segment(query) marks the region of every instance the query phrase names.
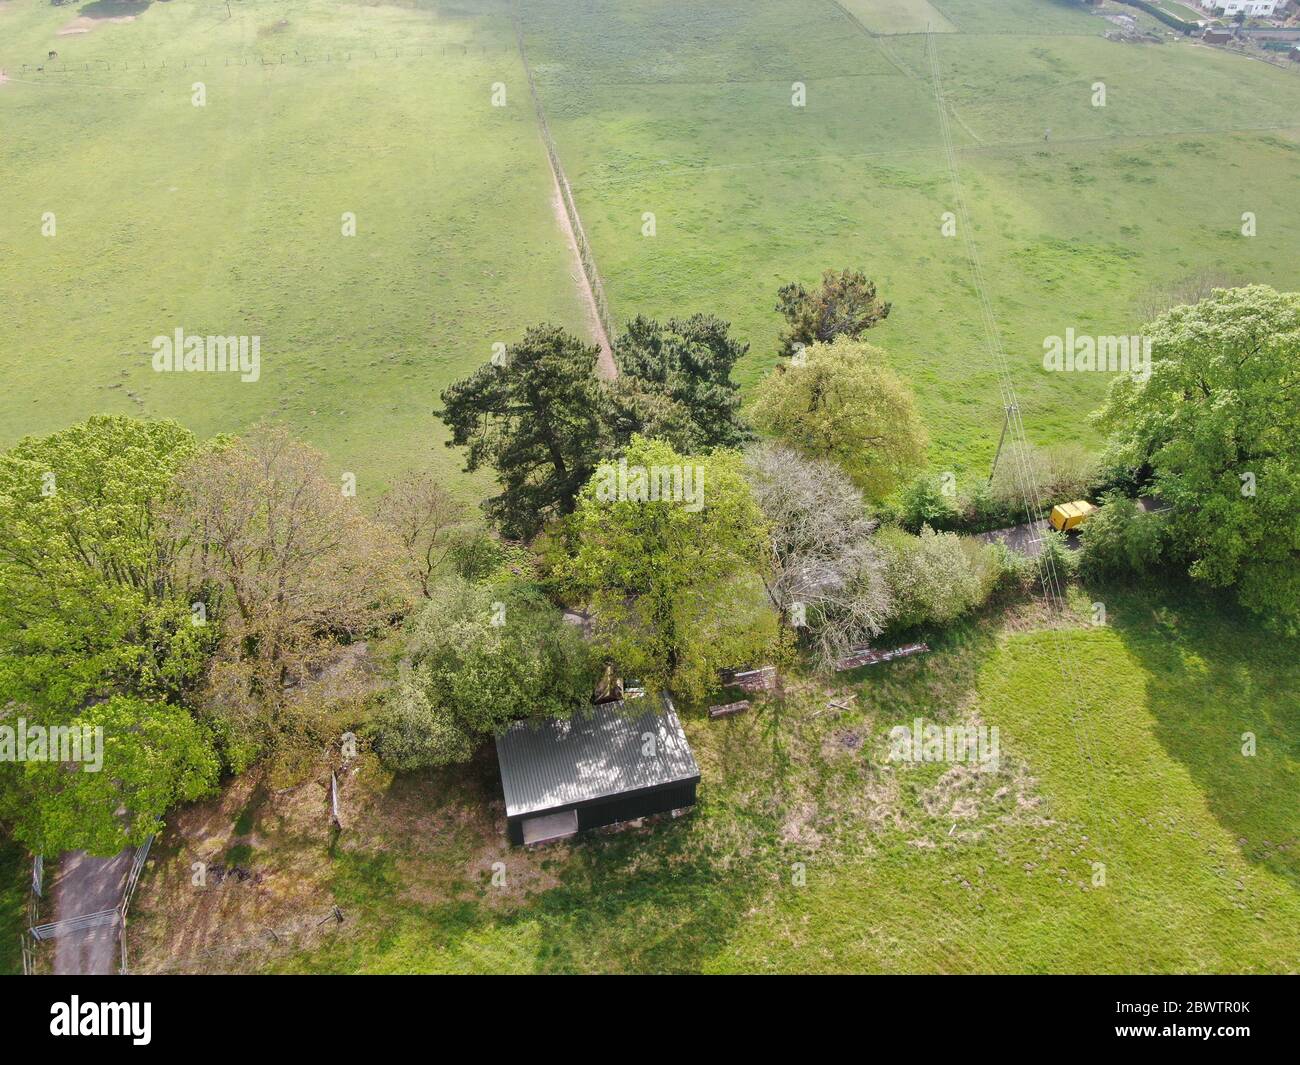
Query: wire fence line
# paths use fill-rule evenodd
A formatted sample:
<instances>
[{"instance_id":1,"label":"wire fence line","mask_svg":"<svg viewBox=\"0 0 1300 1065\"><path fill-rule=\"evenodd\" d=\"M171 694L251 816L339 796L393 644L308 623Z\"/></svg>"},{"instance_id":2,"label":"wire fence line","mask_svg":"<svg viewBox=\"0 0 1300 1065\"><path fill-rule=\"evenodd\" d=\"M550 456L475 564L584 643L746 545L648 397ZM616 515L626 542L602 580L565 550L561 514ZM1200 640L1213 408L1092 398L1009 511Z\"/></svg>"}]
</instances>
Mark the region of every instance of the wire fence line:
<instances>
[{"instance_id":1,"label":"wire fence line","mask_svg":"<svg viewBox=\"0 0 1300 1065\"><path fill-rule=\"evenodd\" d=\"M543 105L527 55L517 0L512 0L511 10L518 50L534 106L539 128L560 193L560 197L577 245L581 266L591 292L598 319L607 339L611 343L614 335L613 320L608 308L601 278L591 247L580 218L569 182L560 159L557 145L550 131Z\"/></svg>"}]
</instances>

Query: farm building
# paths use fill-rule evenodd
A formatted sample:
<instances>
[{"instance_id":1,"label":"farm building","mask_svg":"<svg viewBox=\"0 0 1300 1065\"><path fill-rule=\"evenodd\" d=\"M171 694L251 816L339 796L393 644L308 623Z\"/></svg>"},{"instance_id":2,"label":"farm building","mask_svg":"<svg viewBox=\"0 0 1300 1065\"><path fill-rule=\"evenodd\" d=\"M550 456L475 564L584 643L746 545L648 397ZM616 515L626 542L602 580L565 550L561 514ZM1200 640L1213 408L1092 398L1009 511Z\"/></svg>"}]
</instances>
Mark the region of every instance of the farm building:
<instances>
[{"instance_id":1,"label":"farm building","mask_svg":"<svg viewBox=\"0 0 1300 1065\"><path fill-rule=\"evenodd\" d=\"M516 722L496 739L510 840L518 846L568 837L582 831L693 806L700 773L672 703L665 695L661 713L648 699L644 711L634 712L623 701L596 705L574 718Z\"/></svg>"}]
</instances>

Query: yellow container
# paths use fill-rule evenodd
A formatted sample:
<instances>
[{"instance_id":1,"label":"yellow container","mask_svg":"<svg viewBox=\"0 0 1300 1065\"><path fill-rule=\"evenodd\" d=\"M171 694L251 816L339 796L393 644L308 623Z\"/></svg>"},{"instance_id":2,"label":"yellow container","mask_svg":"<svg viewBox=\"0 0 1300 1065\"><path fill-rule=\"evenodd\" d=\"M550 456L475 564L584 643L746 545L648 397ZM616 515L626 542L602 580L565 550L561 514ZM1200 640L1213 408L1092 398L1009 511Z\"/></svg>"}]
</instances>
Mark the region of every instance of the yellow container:
<instances>
[{"instance_id":1,"label":"yellow container","mask_svg":"<svg viewBox=\"0 0 1300 1065\"><path fill-rule=\"evenodd\" d=\"M1085 522L1090 515L1099 509L1086 501L1081 500L1054 506L1051 512L1049 520L1053 528L1060 532L1066 532L1076 528Z\"/></svg>"}]
</instances>

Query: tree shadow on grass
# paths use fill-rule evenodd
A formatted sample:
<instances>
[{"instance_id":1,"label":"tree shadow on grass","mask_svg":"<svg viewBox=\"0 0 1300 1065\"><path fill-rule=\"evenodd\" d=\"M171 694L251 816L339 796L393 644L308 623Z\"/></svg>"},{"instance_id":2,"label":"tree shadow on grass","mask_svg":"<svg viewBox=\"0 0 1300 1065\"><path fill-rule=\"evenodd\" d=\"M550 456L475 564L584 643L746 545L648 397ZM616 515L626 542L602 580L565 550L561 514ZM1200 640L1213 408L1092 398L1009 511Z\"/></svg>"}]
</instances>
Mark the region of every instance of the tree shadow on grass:
<instances>
[{"instance_id":1,"label":"tree shadow on grass","mask_svg":"<svg viewBox=\"0 0 1300 1065\"><path fill-rule=\"evenodd\" d=\"M1300 887L1300 685L1300 641L1272 634L1228 597L1181 582L1175 585L1149 583L1144 586L1105 587L1095 595L1107 604L1109 623L1149 674L1146 687L1148 705L1156 721L1156 738L1188 771L1204 794L1210 811L1232 836L1244 856ZM1254 736L1255 755L1245 755L1246 733Z\"/></svg>"},{"instance_id":2,"label":"tree shadow on grass","mask_svg":"<svg viewBox=\"0 0 1300 1065\"><path fill-rule=\"evenodd\" d=\"M117 18L142 14L151 4L153 0L93 0L77 10L79 16L95 19Z\"/></svg>"}]
</instances>

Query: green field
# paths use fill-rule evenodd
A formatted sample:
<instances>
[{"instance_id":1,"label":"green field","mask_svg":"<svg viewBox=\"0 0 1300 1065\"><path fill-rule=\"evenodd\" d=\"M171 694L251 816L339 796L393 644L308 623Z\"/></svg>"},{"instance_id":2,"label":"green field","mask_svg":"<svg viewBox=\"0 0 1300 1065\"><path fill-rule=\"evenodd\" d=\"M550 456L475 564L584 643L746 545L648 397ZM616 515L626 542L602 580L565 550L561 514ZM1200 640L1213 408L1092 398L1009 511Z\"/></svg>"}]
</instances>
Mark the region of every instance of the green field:
<instances>
[{"instance_id":1,"label":"green field","mask_svg":"<svg viewBox=\"0 0 1300 1065\"><path fill-rule=\"evenodd\" d=\"M0 446L105 409L177 417L203 435L281 418L375 488L406 466L431 462L469 496L482 496L486 482L465 483L431 413L439 390L532 322L550 318L580 330L585 322L504 0L362 4L249 0L233 3L97 1L82 9L16 0L0 6L1 164L10 209L0 219L0 365L12 385L0 398ZM1084 416L1104 394L1105 378L1048 376L1041 368L1042 337L1064 331L1130 332L1143 294L1176 285L1211 261L1225 277L1296 287L1299 228L1286 194L1300 172L1300 75L1213 50L1111 43L1098 36L1105 23L1060 0L727 1L702 7L687 0L519 0L528 51L617 318L708 310L726 315L753 346L738 375L750 387L775 360L774 290L787 279L813 280L824 268L859 264L877 279L895 311L874 337L918 390L940 467L975 472L988 464L1001 423L996 381L983 350L962 242L940 236L941 215L954 206L922 35L905 32L933 25L965 196L1030 433L1037 441L1095 440ZM182 326L188 333L261 336L264 374L256 384L205 375L156 375L149 366L151 338ZM1241 212L1257 214L1258 236L1239 236ZM357 213L358 236L340 236L342 212ZM507 86L507 107L490 106L493 83ZM1091 106L1093 82L1106 83L1106 107ZM806 85L806 107L790 106L793 82ZM205 83L207 106L191 106L193 82ZM655 213L657 235L641 236L643 213ZM57 236L41 236L45 211L55 215Z\"/></svg>"},{"instance_id":2,"label":"green field","mask_svg":"<svg viewBox=\"0 0 1300 1065\"><path fill-rule=\"evenodd\" d=\"M460 461L431 413L441 388L491 356L491 343L510 340L541 318L580 328L584 317L551 206L551 182L504 4L479 4L473 16L428 5L351 5L328 1L238 0L227 20L224 4L186 0L133 6L135 22L98 24L88 33L58 37L77 9L23 0L0 9L0 63L11 79L0 88L0 166L7 208L0 217L0 366L9 384L0 399L0 447L29 432L49 432L100 410L176 417L202 435L239 430L262 418L282 419L358 477L362 493L411 465L432 462L452 479ZM263 374L256 384L208 374L157 375L150 366L152 337L180 327L192 334L260 335ZM506 83L510 106L491 107L491 85ZM357 236L340 235L345 210L357 215ZM60 53L41 74L20 69L44 60L49 49ZM42 214L55 213L57 236L41 236ZM206 107L190 103L196 80L206 84Z\"/></svg>"},{"instance_id":3,"label":"green field","mask_svg":"<svg viewBox=\"0 0 1300 1065\"><path fill-rule=\"evenodd\" d=\"M692 4L666 2L574 9L558 0L533 0L523 6L531 58L616 314L718 310L754 345L739 375L750 386L775 362L775 289L787 279L814 280L824 268L861 264L895 303L893 315L872 337L918 389L941 469L981 470L993 455L1001 420L997 388L978 328L978 313L961 242L940 236L941 215L953 205L922 36L872 38L831 2L799 6L800 33L790 32L793 6L774 2L714 5L704 14ZM1101 20L1051 0L949 3L936 4L959 30L935 36L966 200L1030 435L1039 442L1094 440L1085 416L1105 395L1105 376L1051 376L1041 369L1043 337L1064 332L1128 333L1137 327L1135 309L1148 289L1169 288L1212 263L1226 276L1292 288L1300 283L1300 262L1292 251L1300 232L1278 173L1300 177L1300 76L1256 62L1181 44L1141 47L1104 40ZM689 18L696 52L676 50L658 28ZM1238 235L1244 210L1262 220L1256 238ZM806 107L791 106L791 84L807 85ZM655 213L657 234L642 236L642 213ZM1091 104L1096 81L1106 83L1106 106Z\"/></svg>"}]
</instances>

